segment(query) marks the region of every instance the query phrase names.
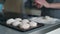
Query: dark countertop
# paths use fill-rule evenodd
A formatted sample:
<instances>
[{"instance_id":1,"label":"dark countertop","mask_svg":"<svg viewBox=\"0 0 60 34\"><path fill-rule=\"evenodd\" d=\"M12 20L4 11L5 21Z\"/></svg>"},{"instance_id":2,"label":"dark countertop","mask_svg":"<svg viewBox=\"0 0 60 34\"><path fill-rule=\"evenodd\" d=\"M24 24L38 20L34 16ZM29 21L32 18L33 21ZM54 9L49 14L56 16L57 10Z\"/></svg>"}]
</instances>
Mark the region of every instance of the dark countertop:
<instances>
[{"instance_id":1,"label":"dark countertop","mask_svg":"<svg viewBox=\"0 0 60 34\"><path fill-rule=\"evenodd\" d=\"M46 33L55 29L60 27L60 23L58 22L55 24L46 24L45 26L35 29L34 29L30 31L24 32L20 32L9 28L4 26L0 25L0 33L3 34L40 34L38 33L42 34Z\"/></svg>"}]
</instances>

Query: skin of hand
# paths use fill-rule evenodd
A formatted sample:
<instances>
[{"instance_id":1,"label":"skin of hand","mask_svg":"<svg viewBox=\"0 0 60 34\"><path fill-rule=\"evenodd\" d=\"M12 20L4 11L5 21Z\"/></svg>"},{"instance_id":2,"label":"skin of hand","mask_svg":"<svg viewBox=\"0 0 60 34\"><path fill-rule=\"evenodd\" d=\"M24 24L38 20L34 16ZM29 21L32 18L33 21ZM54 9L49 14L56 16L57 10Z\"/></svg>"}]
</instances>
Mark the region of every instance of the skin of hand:
<instances>
[{"instance_id":1,"label":"skin of hand","mask_svg":"<svg viewBox=\"0 0 60 34\"><path fill-rule=\"evenodd\" d=\"M35 0L35 2L41 5L42 5L47 8L55 8L53 9L57 8L55 9L60 9L60 3L49 3L45 0Z\"/></svg>"},{"instance_id":2,"label":"skin of hand","mask_svg":"<svg viewBox=\"0 0 60 34\"><path fill-rule=\"evenodd\" d=\"M34 5L38 8L42 8L44 6L42 5L39 3L38 3L35 1Z\"/></svg>"},{"instance_id":3,"label":"skin of hand","mask_svg":"<svg viewBox=\"0 0 60 34\"><path fill-rule=\"evenodd\" d=\"M51 5L45 0L35 0L35 2L47 8Z\"/></svg>"}]
</instances>

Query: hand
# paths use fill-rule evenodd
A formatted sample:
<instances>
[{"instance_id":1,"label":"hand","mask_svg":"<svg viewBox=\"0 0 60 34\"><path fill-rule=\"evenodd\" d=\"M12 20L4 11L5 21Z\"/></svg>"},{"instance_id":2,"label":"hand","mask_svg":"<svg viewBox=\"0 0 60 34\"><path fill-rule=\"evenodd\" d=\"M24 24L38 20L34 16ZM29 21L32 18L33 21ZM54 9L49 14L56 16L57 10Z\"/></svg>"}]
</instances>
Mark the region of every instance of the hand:
<instances>
[{"instance_id":1,"label":"hand","mask_svg":"<svg viewBox=\"0 0 60 34\"><path fill-rule=\"evenodd\" d=\"M45 0L35 0L35 2L39 4L44 6L45 7L49 7L49 3Z\"/></svg>"},{"instance_id":2,"label":"hand","mask_svg":"<svg viewBox=\"0 0 60 34\"><path fill-rule=\"evenodd\" d=\"M42 8L44 6L38 3L34 3L34 5L38 8Z\"/></svg>"}]
</instances>

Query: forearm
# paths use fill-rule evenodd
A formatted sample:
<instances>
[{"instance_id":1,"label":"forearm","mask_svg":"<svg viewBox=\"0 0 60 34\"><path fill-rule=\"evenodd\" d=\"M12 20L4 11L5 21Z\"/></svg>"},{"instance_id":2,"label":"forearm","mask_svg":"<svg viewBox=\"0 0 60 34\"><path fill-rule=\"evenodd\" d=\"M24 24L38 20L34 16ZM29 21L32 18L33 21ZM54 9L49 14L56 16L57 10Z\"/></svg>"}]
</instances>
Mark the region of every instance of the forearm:
<instances>
[{"instance_id":1,"label":"forearm","mask_svg":"<svg viewBox=\"0 0 60 34\"><path fill-rule=\"evenodd\" d=\"M58 8L59 10L60 6L60 3L53 3L45 5L46 8Z\"/></svg>"},{"instance_id":2,"label":"forearm","mask_svg":"<svg viewBox=\"0 0 60 34\"><path fill-rule=\"evenodd\" d=\"M35 2L41 5L42 5L47 8L55 8L60 9L60 3L49 3L45 0L35 0Z\"/></svg>"}]
</instances>

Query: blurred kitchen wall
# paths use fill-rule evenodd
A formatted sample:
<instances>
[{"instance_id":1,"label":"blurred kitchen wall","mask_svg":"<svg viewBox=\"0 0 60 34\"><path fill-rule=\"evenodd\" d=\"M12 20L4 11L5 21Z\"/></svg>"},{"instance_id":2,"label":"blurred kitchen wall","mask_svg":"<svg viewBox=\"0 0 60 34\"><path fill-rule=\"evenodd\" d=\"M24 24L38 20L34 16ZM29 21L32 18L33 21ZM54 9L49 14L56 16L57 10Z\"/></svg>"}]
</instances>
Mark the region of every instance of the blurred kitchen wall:
<instances>
[{"instance_id":1,"label":"blurred kitchen wall","mask_svg":"<svg viewBox=\"0 0 60 34\"><path fill-rule=\"evenodd\" d=\"M4 5L4 10L7 11L18 13L22 12L21 11L22 0L6 0L6 1Z\"/></svg>"},{"instance_id":2,"label":"blurred kitchen wall","mask_svg":"<svg viewBox=\"0 0 60 34\"><path fill-rule=\"evenodd\" d=\"M5 0L0 0L0 12L2 12Z\"/></svg>"},{"instance_id":3,"label":"blurred kitchen wall","mask_svg":"<svg viewBox=\"0 0 60 34\"><path fill-rule=\"evenodd\" d=\"M0 20L4 19L3 16L4 18L3 7L4 9L4 4L5 0L0 0Z\"/></svg>"}]
</instances>

